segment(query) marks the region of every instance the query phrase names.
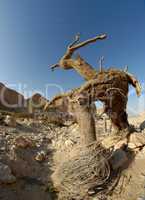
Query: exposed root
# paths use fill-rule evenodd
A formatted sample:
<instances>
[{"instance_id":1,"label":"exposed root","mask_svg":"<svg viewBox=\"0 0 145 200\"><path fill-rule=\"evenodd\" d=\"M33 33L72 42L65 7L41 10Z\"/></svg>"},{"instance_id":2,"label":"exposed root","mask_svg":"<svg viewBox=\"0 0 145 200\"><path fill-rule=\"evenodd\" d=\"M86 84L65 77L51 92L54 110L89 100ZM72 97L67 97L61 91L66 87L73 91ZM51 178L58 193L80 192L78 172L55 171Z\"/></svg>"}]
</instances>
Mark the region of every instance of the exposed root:
<instances>
[{"instance_id":1,"label":"exposed root","mask_svg":"<svg viewBox=\"0 0 145 200\"><path fill-rule=\"evenodd\" d=\"M76 152L71 153L72 155L68 161L64 161L58 168L53 176L54 185L59 193L59 199L62 200L69 200L73 199L78 200L85 199L89 199L96 194L105 196L106 195L113 190L114 186L112 185L116 185L115 182L118 176L115 172L112 173L111 168L109 162L110 156L111 158L112 153L111 151L104 148L98 143L92 143L92 144L86 147L79 148L74 151Z\"/></svg>"}]
</instances>

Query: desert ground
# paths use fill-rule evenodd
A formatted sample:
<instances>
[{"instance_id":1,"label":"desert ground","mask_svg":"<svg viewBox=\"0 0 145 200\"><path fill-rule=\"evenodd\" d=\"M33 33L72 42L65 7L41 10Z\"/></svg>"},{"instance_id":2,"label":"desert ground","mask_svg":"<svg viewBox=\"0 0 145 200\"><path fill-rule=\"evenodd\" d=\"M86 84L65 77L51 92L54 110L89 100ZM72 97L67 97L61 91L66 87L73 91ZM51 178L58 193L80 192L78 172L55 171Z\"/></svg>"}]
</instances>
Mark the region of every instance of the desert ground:
<instances>
[{"instance_id":1,"label":"desert ground","mask_svg":"<svg viewBox=\"0 0 145 200\"><path fill-rule=\"evenodd\" d=\"M25 199L44 200L59 199L57 191L55 189L55 182L59 181L60 177L54 177L55 172L64 161L69 159L70 156L80 143L80 135L78 125L70 121L62 126L48 122L45 118L38 119L18 118L14 119L1 113L1 117L3 114L3 120L1 120L0 131L0 199L5 200L27 200ZM129 121L135 126L136 132L133 133L128 145L135 153L135 156L131 164L122 171L116 187L108 199L119 200L143 200L145 197L145 189L144 191L145 183L145 136L144 123L145 115L142 113L141 115L134 117L130 117ZM111 145L117 149L120 149L123 140L117 139L113 136L112 129L110 133L110 121L105 120L105 116L100 119L96 118L97 139L108 149ZM94 196L89 199L102 199ZM121 162L125 162L123 157ZM103 122L107 121L107 125Z\"/></svg>"}]
</instances>

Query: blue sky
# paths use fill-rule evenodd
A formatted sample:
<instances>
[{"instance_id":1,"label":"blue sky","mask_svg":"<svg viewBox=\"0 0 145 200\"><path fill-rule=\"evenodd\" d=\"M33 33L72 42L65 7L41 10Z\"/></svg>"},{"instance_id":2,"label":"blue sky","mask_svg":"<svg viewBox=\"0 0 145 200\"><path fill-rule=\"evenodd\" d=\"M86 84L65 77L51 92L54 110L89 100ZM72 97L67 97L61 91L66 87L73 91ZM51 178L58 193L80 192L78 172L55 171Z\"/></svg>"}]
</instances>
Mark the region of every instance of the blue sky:
<instances>
[{"instance_id":1,"label":"blue sky","mask_svg":"<svg viewBox=\"0 0 145 200\"><path fill-rule=\"evenodd\" d=\"M108 34L108 39L104 41L100 41L81 50L79 52L89 63L96 67L98 66L98 58L103 55L105 58L104 66L107 68L111 66L122 68L127 64L129 67L129 72L135 74L143 83L145 79L145 60L144 56L145 52L145 0L57 0L0 0L0 82L11 85L14 89L21 90L18 86L22 85L22 92L26 94L27 90L35 92L37 90L45 94L46 85L51 84L47 90L48 97L50 98L59 91L55 85L61 86L65 91L83 84L83 80L75 71L66 71L59 69L52 73L47 66L53 64L65 53L65 48L72 39L76 33L81 32L81 39L84 40L88 38L104 32ZM132 94L129 99L129 106L134 110L138 104L136 97Z\"/></svg>"}]
</instances>

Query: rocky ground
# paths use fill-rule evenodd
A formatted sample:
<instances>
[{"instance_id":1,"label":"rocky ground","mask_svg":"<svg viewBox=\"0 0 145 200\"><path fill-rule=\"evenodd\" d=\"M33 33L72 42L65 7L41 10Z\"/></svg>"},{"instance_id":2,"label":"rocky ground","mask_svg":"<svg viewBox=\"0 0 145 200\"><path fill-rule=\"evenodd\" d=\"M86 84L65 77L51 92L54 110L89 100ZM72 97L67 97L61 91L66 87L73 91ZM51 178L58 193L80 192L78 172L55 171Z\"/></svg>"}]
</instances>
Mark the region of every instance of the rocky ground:
<instances>
[{"instance_id":1,"label":"rocky ground","mask_svg":"<svg viewBox=\"0 0 145 200\"><path fill-rule=\"evenodd\" d=\"M63 161L68 159L71 153L80 143L80 138L78 126L77 124L67 124L64 126L60 126L53 124L47 123L47 121L33 119L17 119L16 122L8 120L0 125L0 200L24 200L28 199L35 200L50 200L57 199L57 193L55 192L52 178L52 174ZM129 166L126 166L122 173L121 177L114 193L107 199L120 200L143 200L145 197L145 142L145 133L143 125L140 130L140 124L143 124L143 120L136 118L136 124L135 119L131 118L131 121L138 129L130 139L129 144L130 149L135 152L135 156L132 162ZM120 148L124 142L115 140L110 131L110 123L108 119L105 126L103 118L102 120L96 120L97 135L102 144L107 148L115 145L115 148ZM90 199L98 200L95 196Z\"/></svg>"},{"instance_id":2,"label":"rocky ground","mask_svg":"<svg viewBox=\"0 0 145 200\"><path fill-rule=\"evenodd\" d=\"M7 119L4 123L0 125L0 199L3 200L19 200L33 199L38 200L42 199L44 200L55 199L55 195L53 191L53 185L50 177L55 168L57 161L54 161L54 154L57 158L57 151L61 152L65 150L69 151L70 147L77 143L77 132L78 128L77 125L67 126L60 126L52 124L48 124L42 120L37 120L27 119L23 120L17 119L16 122L12 119Z\"/></svg>"}]
</instances>

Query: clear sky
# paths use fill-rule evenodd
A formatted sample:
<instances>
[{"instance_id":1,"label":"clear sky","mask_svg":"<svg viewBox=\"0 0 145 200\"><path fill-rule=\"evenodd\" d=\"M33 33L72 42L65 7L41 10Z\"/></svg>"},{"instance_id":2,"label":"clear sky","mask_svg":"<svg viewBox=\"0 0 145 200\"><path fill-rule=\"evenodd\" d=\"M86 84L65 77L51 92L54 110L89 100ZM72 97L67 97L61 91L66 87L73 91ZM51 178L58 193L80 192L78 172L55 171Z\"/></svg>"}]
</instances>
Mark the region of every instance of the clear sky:
<instances>
[{"instance_id":1,"label":"clear sky","mask_svg":"<svg viewBox=\"0 0 145 200\"><path fill-rule=\"evenodd\" d=\"M98 58L103 55L105 59L104 67L115 66L119 68L124 68L125 64L129 66L129 72L135 74L143 83L145 79L145 0L0 0L0 82L11 85L18 90L18 84L21 84L23 94L28 90L32 91L37 90L45 93L46 85L51 84L47 90L49 99L50 98L59 91L55 86L55 84L61 86L65 91L83 84L83 80L75 71L66 71L59 69L52 73L47 66L53 64L65 53L65 48L72 40L75 34L79 32L81 33L81 39L84 40L101 33L108 33L108 39L104 41L99 41L95 44L86 47L79 52L89 63L96 67L98 66ZM135 110L138 105L136 97L132 94L129 99L131 109ZM145 101L144 97L142 95L142 100L138 101Z\"/></svg>"}]
</instances>

